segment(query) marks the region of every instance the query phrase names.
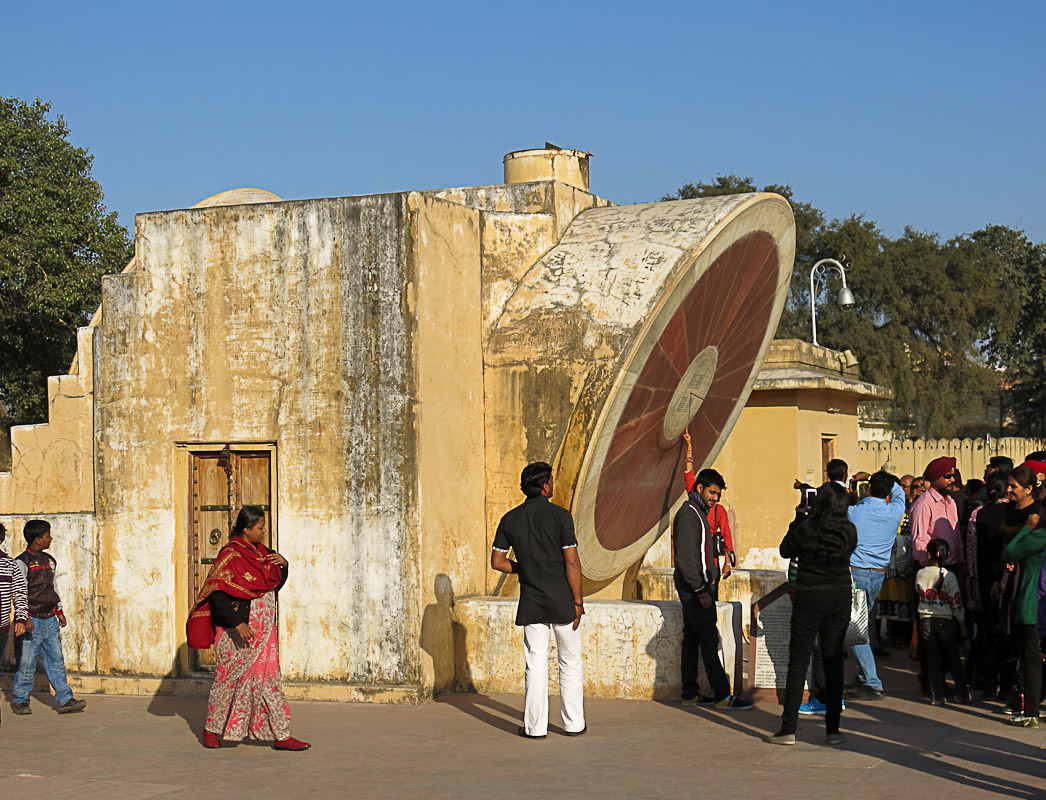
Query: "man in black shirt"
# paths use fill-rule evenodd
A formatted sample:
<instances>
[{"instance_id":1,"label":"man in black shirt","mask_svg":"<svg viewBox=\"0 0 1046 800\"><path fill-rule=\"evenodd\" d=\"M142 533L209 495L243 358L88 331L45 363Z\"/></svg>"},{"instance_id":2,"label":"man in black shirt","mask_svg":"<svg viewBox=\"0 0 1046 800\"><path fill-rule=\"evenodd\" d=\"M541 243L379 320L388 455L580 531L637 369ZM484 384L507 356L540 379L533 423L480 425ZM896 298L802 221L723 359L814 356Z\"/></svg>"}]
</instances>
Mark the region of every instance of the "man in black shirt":
<instances>
[{"instance_id":1,"label":"man in black shirt","mask_svg":"<svg viewBox=\"0 0 1046 800\"><path fill-rule=\"evenodd\" d=\"M687 704L700 703L726 709L749 709L753 704L731 693L729 679L719 657L719 640L716 605L720 575L713 536L708 520L709 504L717 502L725 484L723 477L714 469L704 469L696 477L696 483L675 518L673 530L674 582L683 610L683 626L681 652L682 703ZM698 684L698 656L703 662L714 695L700 696Z\"/></svg>"},{"instance_id":2,"label":"man in black shirt","mask_svg":"<svg viewBox=\"0 0 1046 800\"><path fill-rule=\"evenodd\" d=\"M515 624L523 627L526 664L524 726L517 729L520 736L537 739L546 738L548 722L548 650L551 634L556 633L563 728L566 735L581 735L587 730L584 717L581 637L578 628L584 610L581 589L581 571L572 517L567 510L550 502L554 487L551 465L538 461L523 469L521 476L521 489L528 499L502 517L493 542L491 565L496 571L518 575L520 591ZM509 548L515 552L516 561L508 560Z\"/></svg>"}]
</instances>

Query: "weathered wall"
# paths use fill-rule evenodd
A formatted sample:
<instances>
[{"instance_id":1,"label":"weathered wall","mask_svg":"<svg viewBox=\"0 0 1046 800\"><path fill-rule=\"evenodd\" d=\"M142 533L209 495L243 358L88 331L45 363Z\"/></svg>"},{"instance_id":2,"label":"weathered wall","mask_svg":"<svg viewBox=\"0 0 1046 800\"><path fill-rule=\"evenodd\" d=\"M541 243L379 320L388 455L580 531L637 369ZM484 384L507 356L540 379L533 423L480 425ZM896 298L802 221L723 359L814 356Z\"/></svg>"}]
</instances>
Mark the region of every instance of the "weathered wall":
<instances>
[{"instance_id":1,"label":"weathered wall","mask_svg":"<svg viewBox=\"0 0 1046 800\"><path fill-rule=\"evenodd\" d=\"M427 195L412 195L410 203L416 215L417 288L416 292L418 382L417 386L418 494L421 535L419 542L421 596L424 607L421 634L425 685L438 692L450 690L453 684L453 630L437 613L444 591L457 594L483 592L485 577L485 556L483 434L483 398L481 342L480 215L477 210Z\"/></svg>"},{"instance_id":2,"label":"weathered wall","mask_svg":"<svg viewBox=\"0 0 1046 800\"><path fill-rule=\"evenodd\" d=\"M480 236L482 347L486 347L505 309L524 276L540 257L556 245L577 214L586 209L608 207L609 201L559 182L541 182L444 190L434 193L436 197L461 204L477 212ZM538 460L553 461L560 443L555 440L529 438L519 413L521 404L556 403L563 405L575 399L565 387L553 387L552 393L524 382L525 364L507 364L500 369L482 366L483 392L486 550L487 554L501 515L522 501L518 477L525 464ZM485 593L494 591L500 576L486 570Z\"/></svg>"},{"instance_id":3,"label":"weathered wall","mask_svg":"<svg viewBox=\"0 0 1046 800\"><path fill-rule=\"evenodd\" d=\"M52 513L92 511L94 507L92 462L94 446L92 418L93 401L92 350L94 330L82 327L77 334L78 352L68 375L48 377L48 424L12 427L10 440L11 458L10 471L0 472L0 508L6 513L33 513L40 508Z\"/></svg>"},{"instance_id":4,"label":"weathered wall","mask_svg":"<svg viewBox=\"0 0 1046 800\"><path fill-rule=\"evenodd\" d=\"M0 519L7 530L6 541L0 548L13 557L24 551L26 544L22 533L26 521L31 518L45 519L52 527L53 543L49 551L57 561L56 584L69 624L62 632L63 651L69 671L95 671L97 662L97 646L103 626L99 608L99 592L94 580L98 571L100 548L94 514L47 514L11 515L3 514ZM8 644L9 653L13 647L13 635Z\"/></svg>"},{"instance_id":5,"label":"weathered wall","mask_svg":"<svg viewBox=\"0 0 1046 800\"><path fill-rule=\"evenodd\" d=\"M104 628L99 650L99 669L163 674L173 669L189 601L188 581L176 579L188 552L186 517L177 513L177 495L189 487L174 485L176 442L273 442L277 444L279 513L276 545L291 563L291 577L280 598L283 670L288 679L338 680L366 684L401 684L419 681L417 578L412 568L417 548L414 321L406 289L415 280L406 195L200 209L140 215L137 220L138 269L106 279L95 358L98 519L107 556L97 580Z\"/></svg>"}]
</instances>

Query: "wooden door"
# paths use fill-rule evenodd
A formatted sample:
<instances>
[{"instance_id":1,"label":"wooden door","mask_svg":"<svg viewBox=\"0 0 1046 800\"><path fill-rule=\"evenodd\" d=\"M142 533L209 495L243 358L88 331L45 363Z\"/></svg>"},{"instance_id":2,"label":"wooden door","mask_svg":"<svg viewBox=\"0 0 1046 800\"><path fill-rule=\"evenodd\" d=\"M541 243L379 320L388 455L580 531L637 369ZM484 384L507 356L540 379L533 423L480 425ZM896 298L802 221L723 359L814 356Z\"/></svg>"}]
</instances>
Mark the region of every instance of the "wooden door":
<instances>
[{"instance_id":1,"label":"wooden door","mask_svg":"<svg viewBox=\"0 0 1046 800\"><path fill-rule=\"evenodd\" d=\"M822 434L821 444L822 442L822 480L827 482L827 464L836 457L835 452L835 436L830 437Z\"/></svg>"},{"instance_id":2,"label":"wooden door","mask_svg":"<svg viewBox=\"0 0 1046 800\"><path fill-rule=\"evenodd\" d=\"M194 602L206 579L220 549L226 544L240 508L246 504L261 506L266 511L267 533L266 545L271 547L275 536L275 523L271 516L271 451L234 451L227 448L191 451L190 492L191 523L189 541L190 605ZM214 668L213 650L195 651L194 669L210 670Z\"/></svg>"}]
</instances>

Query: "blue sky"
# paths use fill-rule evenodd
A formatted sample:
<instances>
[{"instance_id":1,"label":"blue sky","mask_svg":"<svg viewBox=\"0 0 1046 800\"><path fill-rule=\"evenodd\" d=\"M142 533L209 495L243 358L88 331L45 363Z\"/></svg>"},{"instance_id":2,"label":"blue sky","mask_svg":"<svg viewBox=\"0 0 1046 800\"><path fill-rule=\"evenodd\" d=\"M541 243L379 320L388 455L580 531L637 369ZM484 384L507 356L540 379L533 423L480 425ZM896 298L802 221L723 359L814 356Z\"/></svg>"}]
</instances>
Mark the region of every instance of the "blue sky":
<instances>
[{"instance_id":1,"label":"blue sky","mask_svg":"<svg viewBox=\"0 0 1046 800\"><path fill-rule=\"evenodd\" d=\"M499 183L504 153L552 143L592 151L592 190L621 204L654 200L686 183L734 173L792 186L796 196L835 217L861 212L895 237L908 225L948 237L995 223L1023 227L1035 241L1046 240L1046 88L1046 4L1037 2L721 3L572 4L276 2L3 2L0 95L48 100L72 128L71 140L95 154L94 174L126 226L136 212L188 206L214 193L239 186L260 186L288 199Z\"/></svg>"}]
</instances>

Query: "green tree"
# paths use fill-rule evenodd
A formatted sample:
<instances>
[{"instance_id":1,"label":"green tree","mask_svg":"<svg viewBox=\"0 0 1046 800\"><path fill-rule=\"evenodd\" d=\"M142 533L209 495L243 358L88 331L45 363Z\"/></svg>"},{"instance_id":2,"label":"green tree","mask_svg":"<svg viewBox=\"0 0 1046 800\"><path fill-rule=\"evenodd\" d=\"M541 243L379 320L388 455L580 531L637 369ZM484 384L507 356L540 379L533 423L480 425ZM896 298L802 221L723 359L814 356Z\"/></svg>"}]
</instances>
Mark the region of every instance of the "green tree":
<instances>
[{"instance_id":1,"label":"green tree","mask_svg":"<svg viewBox=\"0 0 1046 800\"><path fill-rule=\"evenodd\" d=\"M61 116L48 120L50 105L38 99L32 103L0 96L0 424L5 426L46 420L46 377L66 372L76 348L76 329L88 322L100 299L100 279L103 274L121 270L133 255L133 244L114 214L105 210L101 188L91 175L92 155L68 142L69 129Z\"/></svg>"},{"instance_id":2,"label":"green tree","mask_svg":"<svg viewBox=\"0 0 1046 800\"><path fill-rule=\"evenodd\" d=\"M1046 351L1046 243L1032 243L1023 231L999 225L990 225L972 234L969 238L997 255L1002 262L1004 273L998 304L1005 310L984 347L992 365L1003 370L1006 391L1003 411L1013 417L1021 431L1027 435L1046 436L1046 368L1042 356Z\"/></svg>"},{"instance_id":3,"label":"green tree","mask_svg":"<svg viewBox=\"0 0 1046 800\"><path fill-rule=\"evenodd\" d=\"M856 266L847 276L857 302L852 312L842 312L829 302L818 306L819 340L828 347L853 350L860 360L863 378L894 389L895 398L890 410L893 423L910 426L915 436L948 437L965 434L964 421L982 416L987 405L997 398L1001 376L987 364L981 347L998 324L1009 324L1008 311L999 307L999 287L1004 275L1004 262L987 248L963 236L944 243L936 236L906 228L904 235L892 241L865 219L852 218L829 225L824 237L825 252L844 251Z\"/></svg>"}]
</instances>

